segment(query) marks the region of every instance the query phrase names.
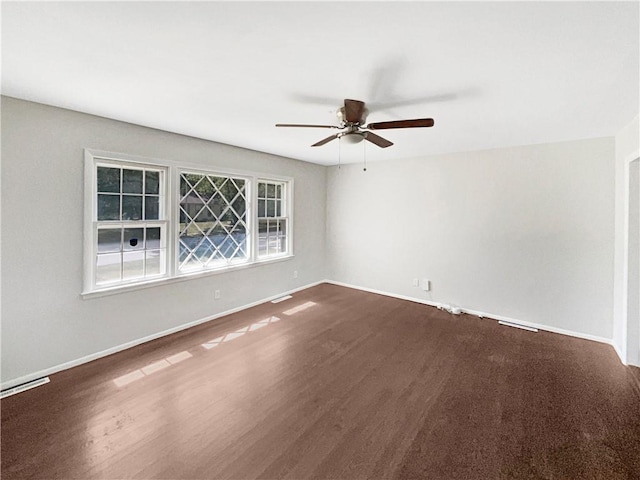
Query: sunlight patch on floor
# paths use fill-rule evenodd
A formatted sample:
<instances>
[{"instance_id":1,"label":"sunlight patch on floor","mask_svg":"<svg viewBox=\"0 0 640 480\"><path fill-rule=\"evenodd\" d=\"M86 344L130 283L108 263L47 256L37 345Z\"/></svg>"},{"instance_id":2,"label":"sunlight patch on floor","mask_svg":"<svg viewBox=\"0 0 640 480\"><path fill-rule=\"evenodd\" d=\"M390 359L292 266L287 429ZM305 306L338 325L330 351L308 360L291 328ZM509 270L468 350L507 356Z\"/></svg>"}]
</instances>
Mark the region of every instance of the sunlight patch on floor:
<instances>
[{"instance_id":1,"label":"sunlight patch on floor","mask_svg":"<svg viewBox=\"0 0 640 480\"><path fill-rule=\"evenodd\" d=\"M283 312L284 315L292 315L296 313L298 313L316 305L316 303L311 301L310 301L308 302L307 302L292 308Z\"/></svg>"},{"instance_id":2,"label":"sunlight patch on floor","mask_svg":"<svg viewBox=\"0 0 640 480\"><path fill-rule=\"evenodd\" d=\"M125 386L131 383L154 373L181 362L193 356L192 354L187 351L183 351L165 358L158 361L153 362L146 366L128 373L113 380L113 382L116 386L121 387Z\"/></svg>"},{"instance_id":3,"label":"sunlight patch on floor","mask_svg":"<svg viewBox=\"0 0 640 480\"><path fill-rule=\"evenodd\" d=\"M223 343L225 343L240 337L250 332L257 330L280 320L278 317L272 316L241 328L235 331L219 337L202 344L202 347L208 350L212 349Z\"/></svg>"}]
</instances>

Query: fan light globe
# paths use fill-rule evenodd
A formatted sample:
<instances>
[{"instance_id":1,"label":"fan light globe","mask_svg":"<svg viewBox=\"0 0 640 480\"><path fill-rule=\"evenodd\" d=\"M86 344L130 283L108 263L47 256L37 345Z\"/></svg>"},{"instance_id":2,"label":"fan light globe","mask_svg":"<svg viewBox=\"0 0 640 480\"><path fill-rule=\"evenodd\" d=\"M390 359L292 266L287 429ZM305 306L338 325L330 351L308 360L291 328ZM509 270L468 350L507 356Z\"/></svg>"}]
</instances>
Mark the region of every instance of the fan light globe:
<instances>
[{"instance_id":1,"label":"fan light globe","mask_svg":"<svg viewBox=\"0 0 640 480\"><path fill-rule=\"evenodd\" d=\"M355 144L361 142L364 138L363 134L361 133L357 133L353 132L355 133L348 133L343 135L342 138L345 142L351 143Z\"/></svg>"}]
</instances>

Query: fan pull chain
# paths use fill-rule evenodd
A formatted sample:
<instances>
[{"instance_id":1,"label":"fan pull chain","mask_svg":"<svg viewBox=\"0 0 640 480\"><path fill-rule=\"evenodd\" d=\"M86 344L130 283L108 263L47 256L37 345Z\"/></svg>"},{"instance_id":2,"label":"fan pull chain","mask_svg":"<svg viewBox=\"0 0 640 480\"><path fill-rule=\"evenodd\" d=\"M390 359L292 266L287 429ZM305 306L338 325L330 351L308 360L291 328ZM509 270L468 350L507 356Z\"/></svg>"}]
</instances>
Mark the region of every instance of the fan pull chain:
<instances>
[{"instance_id":1,"label":"fan pull chain","mask_svg":"<svg viewBox=\"0 0 640 480\"><path fill-rule=\"evenodd\" d=\"M363 148L364 166L363 171L367 171L366 151L366 141L363 141Z\"/></svg>"}]
</instances>

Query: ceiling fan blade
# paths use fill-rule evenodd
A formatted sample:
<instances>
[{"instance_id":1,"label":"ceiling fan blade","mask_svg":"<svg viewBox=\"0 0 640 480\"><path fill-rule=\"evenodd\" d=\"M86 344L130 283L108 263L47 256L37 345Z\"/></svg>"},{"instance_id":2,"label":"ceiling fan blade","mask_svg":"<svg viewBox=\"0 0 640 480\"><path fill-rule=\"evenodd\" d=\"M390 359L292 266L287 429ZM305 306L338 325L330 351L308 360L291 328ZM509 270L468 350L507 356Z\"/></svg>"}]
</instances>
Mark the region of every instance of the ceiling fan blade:
<instances>
[{"instance_id":1,"label":"ceiling fan blade","mask_svg":"<svg viewBox=\"0 0 640 480\"><path fill-rule=\"evenodd\" d=\"M357 100L346 99L344 100L345 110L344 108L345 116L345 121L348 123L357 123L361 121L365 108L365 103Z\"/></svg>"},{"instance_id":2,"label":"ceiling fan blade","mask_svg":"<svg viewBox=\"0 0 640 480\"><path fill-rule=\"evenodd\" d=\"M371 132L365 132L364 134L364 138L369 141L382 148L386 148L393 145L393 143Z\"/></svg>"},{"instance_id":3,"label":"ceiling fan blade","mask_svg":"<svg viewBox=\"0 0 640 480\"><path fill-rule=\"evenodd\" d=\"M277 124L274 126L279 127L297 127L318 128L339 128L341 127L330 125L326 125L304 124Z\"/></svg>"},{"instance_id":4,"label":"ceiling fan blade","mask_svg":"<svg viewBox=\"0 0 640 480\"><path fill-rule=\"evenodd\" d=\"M430 127L434 126L434 120L430 118L422 119L404 120L394 121L380 122L368 124L365 128L373 130L380 129L408 128L423 127Z\"/></svg>"},{"instance_id":5,"label":"ceiling fan blade","mask_svg":"<svg viewBox=\"0 0 640 480\"><path fill-rule=\"evenodd\" d=\"M335 134L328 137L310 146L314 147L321 146L337 138L338 138L339 134Z\"/></svg>"}]
</instances>

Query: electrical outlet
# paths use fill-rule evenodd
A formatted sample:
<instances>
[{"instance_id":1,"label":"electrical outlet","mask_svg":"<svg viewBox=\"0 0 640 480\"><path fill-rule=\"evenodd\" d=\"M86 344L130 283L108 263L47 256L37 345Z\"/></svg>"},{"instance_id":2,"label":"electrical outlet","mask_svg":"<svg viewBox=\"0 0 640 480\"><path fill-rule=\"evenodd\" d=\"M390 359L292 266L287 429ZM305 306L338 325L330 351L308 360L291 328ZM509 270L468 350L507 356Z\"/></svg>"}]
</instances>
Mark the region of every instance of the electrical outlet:
<instances>
[{"instance_id":1,"label":"electrical outlet","mask_svg":"<svg viewBox=\"0 0 640 480\"><path fill-rule=\"evenodd\" d=\"M424 279L424 277L421 281L421 285L420 286L422 290L426 291L430 291L430 282L428 279Z\"/></svg>"},{"instance_id":2,"label":"electrical outlet","mask_svg":"<svg viewBox=\"0 0 640 480\"><path fill-rule=\"evenodd\" d=\"M293 273L293 278L298 278L298 272L296 269Z\"/></svg>"},{"instance_id":3,"label":"electrical outlet","mask_svg":"<svg viewBox=\"0 0 640 480\"><path fill-rule=\"evenodd\" d=\"M220 290L215 290L214 293L214 299L220 299L221 295Z\"/></svg>"},{"instance_id":4,"label":"electrical outlet","mask_svg":"<svg viewBox=\"0 0 640 480\"><path fill-rule=\"evenodd\" d=\"M418 278L414 278L412 282L412 284L414 287L418 287L419 285L419 280Z\"/></svg>"}]
</instances>

